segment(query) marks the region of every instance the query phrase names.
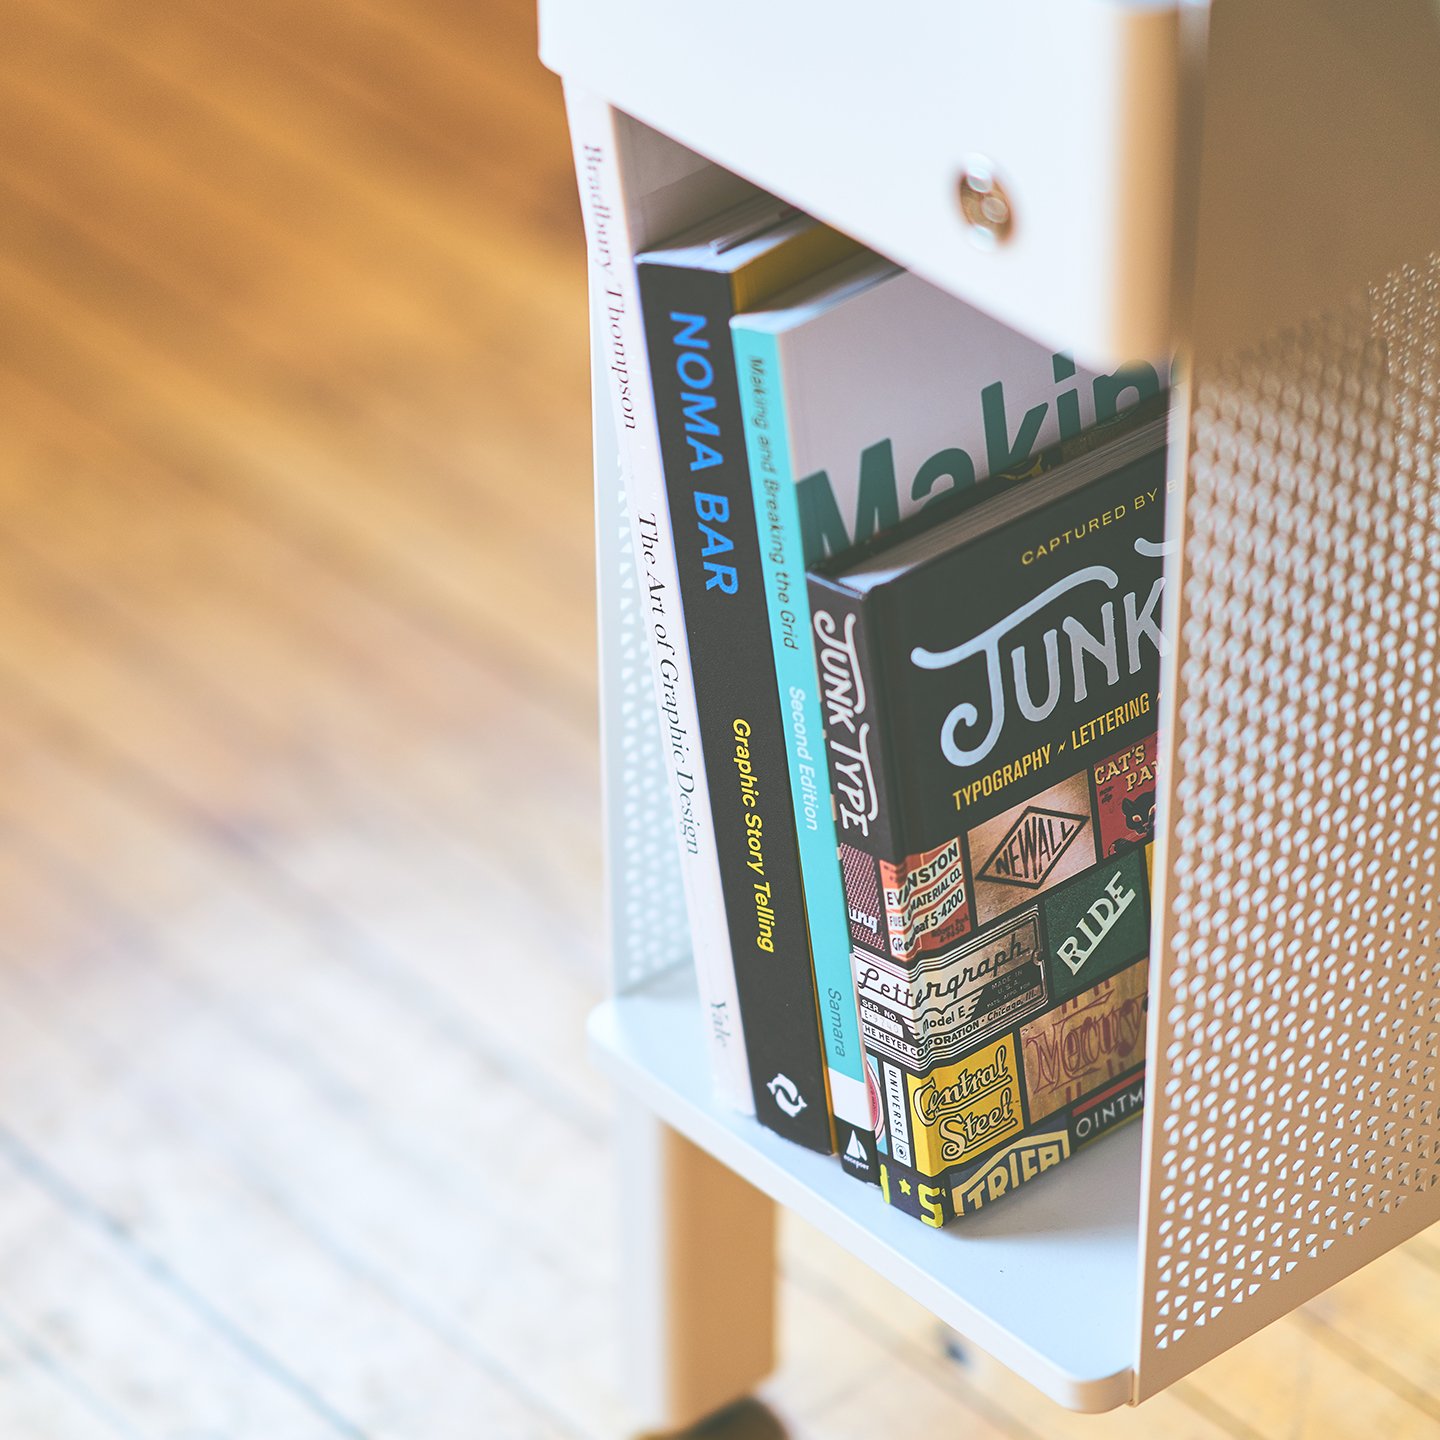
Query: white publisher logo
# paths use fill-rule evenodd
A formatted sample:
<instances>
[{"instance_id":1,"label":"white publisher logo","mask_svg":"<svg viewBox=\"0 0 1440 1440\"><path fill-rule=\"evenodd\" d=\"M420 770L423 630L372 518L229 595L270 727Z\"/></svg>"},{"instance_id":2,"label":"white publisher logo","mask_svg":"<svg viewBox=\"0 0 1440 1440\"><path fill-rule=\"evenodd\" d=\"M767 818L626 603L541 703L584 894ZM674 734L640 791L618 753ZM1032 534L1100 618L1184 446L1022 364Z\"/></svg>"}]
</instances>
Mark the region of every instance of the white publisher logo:
<instances>
[{"instance_id":1,"label":"white publisher logo","mask_svg":"<svg viewBox=\"0 0 1440 1440\"><path fill-rule=\"evenodd\" d=\"M869 1167L864 1148L859 1139L858 1132L852 1130L849 1142L844 1152L844 1159L860 1168L868 1169Z\"/></svg>"},{"instance_id":2,"label":"white publisher logo","mask_svg":"<svg viewBox=\"0 0 1440 1440\"><path fill-rule=\"evenodd\" d=\"M767 1087L780 1109L788 1116L793 1118L807 1105L793 1081L782 1073L775 1076Z\"/></svg>"}]
</instances>

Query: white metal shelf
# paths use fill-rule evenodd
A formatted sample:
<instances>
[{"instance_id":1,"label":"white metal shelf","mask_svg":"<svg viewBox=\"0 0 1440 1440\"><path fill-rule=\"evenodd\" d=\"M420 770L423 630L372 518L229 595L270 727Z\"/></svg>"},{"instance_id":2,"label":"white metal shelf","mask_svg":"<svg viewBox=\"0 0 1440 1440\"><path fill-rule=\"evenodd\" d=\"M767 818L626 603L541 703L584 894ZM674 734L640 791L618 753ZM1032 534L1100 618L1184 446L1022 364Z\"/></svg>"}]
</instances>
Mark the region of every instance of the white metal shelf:
<instances>
[{"instance_id":1,"label":"white metal shelf","mask_svg":"<svg viewBox=\"0 0 1440 1440\"><path fill-rule=\"evenodd\" d=\"M1027 0L1026 4L937 5L931 0L892 0L882 13L858 0L834 0L822 10L761 0L729 0L723 7L678 5L666 0L544 0L540 12L542 57L558 73L727 169L843 230L1021 330L1070 349L1086 361L1162 354L1170 342L1170 268L1182 80L1179 0ZM1004 247L984 251L970 242L961 219L955 184L961 171L978 156L994 167L1014 201L1015 229Z\"/></svg>"},{"instance_id":2,"label":"white metal shelf","mask_svg":"<svg viewBox=\"0 0 1440 1440\"><path fill-rule=\"evenodd\" d=\"M935 1315L1069 1409L1105 1411L1131 1400L1138 1319L1138 1263L1141 1130L1136 1124L1077 1155L1043 1182L1024 1187L993 1209L937 1232L885 1204L878 1190L847 1175L836 1160L794 1146L713 1102L696 990L688 969L677 968L595 1009L590 1020L591 1051L601 1067L669 1125L770 1197L806 1220L932 1311Z\"/></svg>"},{"instance_id":3,"label":"white metal shelf","mask_svg":"<svg viewBox=\"0 0 1440 1440\"><path fill-rule=\"evenodd\" d=\"M594 1056L624 1089L626 1267L632 1392L654 1429L686 1424L747 1392L770 1368L774 1203L787 1206L1066 1407L1099 1411L1153 1394L1440 1216L1436 1069L1440 764L1430 719L1440 708L1431 637L1440 631L1440 440L1440 187L1415 182L1440 172L1440 24L1420 2L1363 10L1304 0L1051 0L1033 6L833 5L824 16L741 0L716 11L649 0L542 0L544 58L609 116L597 131L610 179L581 199L605 235L594 261L597 527L614 998L591 1017ZM685 924L621 469L654 462L651 430L612 431L612 385L646 381L635 307L610 305L630 253L731 200L746 180L800 205L1031 335L1115 362L1179 338L1185 363L1172 449L1166 691L1145 1118L994 1207L939 1233L890 1208L830 1159L799 1150L714 1105L684 938ZM965 242L953 182L972 148L995 160L1017 205L1014 241L986 254ZM611 380L610 334L624 332L626 381Z\"/></svg>"}]
</instances>

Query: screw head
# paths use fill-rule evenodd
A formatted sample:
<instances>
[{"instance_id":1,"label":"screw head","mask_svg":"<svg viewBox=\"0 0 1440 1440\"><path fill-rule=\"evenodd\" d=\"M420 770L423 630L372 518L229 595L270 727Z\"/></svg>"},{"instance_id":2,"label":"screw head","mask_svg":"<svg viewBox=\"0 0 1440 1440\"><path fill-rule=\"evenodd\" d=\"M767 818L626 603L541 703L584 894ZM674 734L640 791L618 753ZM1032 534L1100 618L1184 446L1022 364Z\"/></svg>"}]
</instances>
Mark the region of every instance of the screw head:
<instances>
[{"instance_id":1,"label":"screw head","mask_svg":"<svg viewBox=\"0 0 1440 1440\"><path fill-rule=\"evenodd\" d=\"M972 241L981 248L994 249L1006 242L1013 232L1014 214L1010 199L989 161L981 157L973 157L959 176L957 190L960 212Z\"/></svg>"}]
</instances>

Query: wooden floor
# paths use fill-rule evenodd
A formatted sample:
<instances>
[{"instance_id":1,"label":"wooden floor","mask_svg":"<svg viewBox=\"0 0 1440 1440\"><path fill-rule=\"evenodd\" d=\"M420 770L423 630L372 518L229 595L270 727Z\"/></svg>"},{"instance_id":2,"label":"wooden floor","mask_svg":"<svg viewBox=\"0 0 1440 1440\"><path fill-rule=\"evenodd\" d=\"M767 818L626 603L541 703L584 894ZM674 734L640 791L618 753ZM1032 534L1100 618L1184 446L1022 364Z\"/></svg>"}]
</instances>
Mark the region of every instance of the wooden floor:
<instances>
[{"instance_id":1,"label":"wooden floor","mask_svg":"<svg viewBox=\"0 0 1440 1440\"><path fill-rule=\"evenodd\" d=\"M533 61L533 26L523 0L0 0L0 1102L0 1440L609 1437L625 1433L617 1364L610 1102L580 1056L581 1019L601 987L583 260L556 85ZM1064 1415L982 1357L948 1358L928 1316L797 1226L785 1235L784 1363L759 1407L732 1416L712 1437L1274 1436L1440 1435L1440 1242L1425 1236L1140 1411L1091 1421ZM555 1057L538 1073L528 1055L537 1034Z\"/></svg>"}]
</instances>

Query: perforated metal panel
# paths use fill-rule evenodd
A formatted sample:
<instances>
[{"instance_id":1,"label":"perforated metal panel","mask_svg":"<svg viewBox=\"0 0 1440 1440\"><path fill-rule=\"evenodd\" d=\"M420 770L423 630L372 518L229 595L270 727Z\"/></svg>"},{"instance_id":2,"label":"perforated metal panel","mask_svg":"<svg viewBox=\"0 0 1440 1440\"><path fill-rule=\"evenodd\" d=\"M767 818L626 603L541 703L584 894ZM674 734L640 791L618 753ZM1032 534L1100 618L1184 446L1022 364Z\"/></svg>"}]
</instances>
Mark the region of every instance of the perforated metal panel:
<instances>
[{"instance_id":1,"label":"perforated metal panel","mask_svg":"<svg viewBox=\"0 0 1440 1440\"><path fill-rule=\"evenodd\" d=\"M1171 715L1167 823L1155 860L1164 935L1152 981L1151 1077L1139 1391L1150 1394L1439 1216L1436 1091L1440 1049L1440 669L1440 515L1436 428L1440 386L1440 257L1393 274L1367 296L1242 355L1197 367L1191 394L1189 466L1182 461L1184 551L1172 569Z\"/></svg>"},{"instance_id":2,"label":"perforated metal panel","mask_svg":"<svg viewBox=\"0 0 1440 1440\"><path fill-rule=\"evenodd\" d=\"M594 396L597 558L603 765L604 775L613 990L621 993L672 965L689 962L687 918L657 716L658 708L646 642L621 466L607 393L599 388ZM603 357L594 358L591 369L601 382L606 374Z\"/></svg>"}]
</instances>

